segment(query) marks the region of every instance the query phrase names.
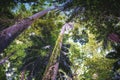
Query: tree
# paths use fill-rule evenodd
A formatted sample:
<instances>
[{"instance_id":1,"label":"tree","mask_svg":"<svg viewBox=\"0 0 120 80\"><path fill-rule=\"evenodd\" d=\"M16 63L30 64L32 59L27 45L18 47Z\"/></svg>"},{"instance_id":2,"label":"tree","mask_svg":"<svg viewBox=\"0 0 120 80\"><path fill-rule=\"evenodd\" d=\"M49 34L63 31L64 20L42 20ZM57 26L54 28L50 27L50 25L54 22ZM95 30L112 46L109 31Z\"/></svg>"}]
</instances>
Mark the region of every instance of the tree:
<instances>
[{"instance_id":1,"label":"tree","mask_svg":"<svg viewBox=\"0 0 120 80\"><path fill-rule=\"evenodd\" d=\"M10 28L8 28L4 30L0 33L0 37L2 40L0 42L1 46L0 47L0 52L2 52L15 38L22 32L32 24L34 20L35 20L44 15L49 11L56 9L61 9L61 7L56 6L53 8L49 8L45 10L44 10L41 12L37 13L34 15L24 19L18 22L16 22L18 23L14 25L9 27ZM65 4L66 5L65 3L63 6L63 8ZM13 31L14 29L14 33Z\"/></svg>"},{"instance_id":2,"label":"tree","mask_svg":"<svg viewBox=\"0 0 120 80\"><path fill-rule=\"evenodd\" d=\"M56 77L58 70L60 58L60 53L62 45L62 41L65 31L69 31L68 30L73 28L73 25L72 25L68 23L66 23L62 28L58 38L56 42L56 44L51 55L49 62L46 68L46 70L43 76L43 79L41 80L55 80L56 78Z\"/></svg>"},{"instance_id":3,"label":"tree","mask_svg":"<svg viewBox=\"0 0 120 80\"><path fill-rule=\"evenodd\" d=\"M3 30L0 34L0 38L2 39L0 42L0 52L2 52L15 38L22 32L30 26L33 22L35 20L44 15L49 11L55 9L53 8L54 9L50 8L45 10L44 10L38 13L37 13L34 15L24 19L12 26L8 28Z\"/></svg>"}]
</instances>

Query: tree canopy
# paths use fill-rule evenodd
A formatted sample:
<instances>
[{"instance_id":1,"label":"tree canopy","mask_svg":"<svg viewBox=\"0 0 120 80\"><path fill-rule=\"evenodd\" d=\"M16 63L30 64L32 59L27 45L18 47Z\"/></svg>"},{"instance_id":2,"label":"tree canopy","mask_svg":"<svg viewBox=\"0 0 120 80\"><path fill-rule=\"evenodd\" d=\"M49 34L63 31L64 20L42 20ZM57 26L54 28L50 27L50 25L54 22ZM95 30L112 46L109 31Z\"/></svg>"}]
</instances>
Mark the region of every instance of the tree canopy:
<instances>
[{"instance_id":1,"label":"tree canopy","mask_svg":"<svg viewBox=\"0 0 120 80\"><path fill-rule=\"evenodd\" d=\"M55 80L53 79L60 80L100 80L120 80L120 74L119 70L120 66L119 62L120 54L120 7L120 0L1 0L0 3L0 60L0 80Z\"/></svg>"}]
</instances>

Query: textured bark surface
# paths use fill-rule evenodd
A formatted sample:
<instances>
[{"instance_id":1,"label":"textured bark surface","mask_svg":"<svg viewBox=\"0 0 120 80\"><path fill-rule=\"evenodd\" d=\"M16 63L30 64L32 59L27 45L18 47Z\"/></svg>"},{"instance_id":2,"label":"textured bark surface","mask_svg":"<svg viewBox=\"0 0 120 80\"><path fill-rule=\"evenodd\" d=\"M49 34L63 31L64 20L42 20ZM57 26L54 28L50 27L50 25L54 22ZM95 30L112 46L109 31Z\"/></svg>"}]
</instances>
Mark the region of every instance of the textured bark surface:
<instances>
[{"instance_id":1,"label":"textured bark surface","mask_svg":"<svg viewBox=\"0 0 120 80\"><path fill-rule=\"evenodd\" d=\"M60 53L62 45L62 42L65 31L67 31L69 29L74 27L70 27L73 26L67 23L62 27L62 28L58 38L56 42L56 44L52 53L48 64L44 73L43 78L42 80L56 80L56 78L58 70L59 65ZM67 30L66 30L66 29L67 29Z\"/></svg>"},{"instance_id":2,"label":"textured bark surface","mask_svg":"<svg viewBox=\"0 0 120 80\"><path fill-rule=\"evenodd\" d=\"M19 22L18 22L15 24L7 28L0 32L0 53L6 48L7 48L8 45L20 34L31 25L34 21L35 20L44 15L49 11L54 9L56 8L51 8L44 10L35 14L34 15L24 19Z\"/></svg>"}]
</instances>

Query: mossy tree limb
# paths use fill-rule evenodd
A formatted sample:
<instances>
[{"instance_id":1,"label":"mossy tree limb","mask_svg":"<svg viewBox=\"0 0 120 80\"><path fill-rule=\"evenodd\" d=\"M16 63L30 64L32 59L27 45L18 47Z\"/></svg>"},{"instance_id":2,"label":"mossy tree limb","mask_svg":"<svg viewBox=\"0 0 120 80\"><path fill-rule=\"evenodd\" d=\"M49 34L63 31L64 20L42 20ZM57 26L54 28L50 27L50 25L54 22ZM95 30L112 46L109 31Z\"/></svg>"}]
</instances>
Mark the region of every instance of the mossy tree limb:
<instances>
[{"instance_id":1,"label":"mossy tree limb","mask_svg":"<svg viewBox=\"0 0 120 80\"><path fill-rule=\"evenodd\" d=\"M59 65L60 55L61 48L62 46L62 42L65 31L67 31L71 29L72 27L73 29L73 25L69 23L66 23L62 28L57 40L54 48L52 53L48 64L44 73L43 78L42 80L55 80L56 78L57 73Z\"/></svg>"}]
</instances>

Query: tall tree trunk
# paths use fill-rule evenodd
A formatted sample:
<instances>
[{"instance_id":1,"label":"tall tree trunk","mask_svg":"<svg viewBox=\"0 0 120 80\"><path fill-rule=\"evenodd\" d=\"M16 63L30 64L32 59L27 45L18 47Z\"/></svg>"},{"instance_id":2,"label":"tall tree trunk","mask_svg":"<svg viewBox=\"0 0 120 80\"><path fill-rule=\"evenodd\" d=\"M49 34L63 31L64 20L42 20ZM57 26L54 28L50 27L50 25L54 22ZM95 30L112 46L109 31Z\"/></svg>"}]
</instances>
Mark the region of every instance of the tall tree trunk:
<instances>
[{"instance_id":1,"label":"tall tree trunk","mask_svg":"<svg viewBox=\"0 0 120 80\"><path fill-rule=\"evenodd\" d=\"M42 80L56 80L56 77L59 65L60 55L61 48L62 44L63 37L66 30L66 29L70 29L74 27L70 24L66 23L62 28L58 38L55 45L54 49L52 53L48 64L44 73L43 78Z\"/></svg>"},{"instance_id":2,"label":"tall tree trunk","mask_svg":"<svg viewBox=\"0 0 120 80\"><path fill-rule=\"evenodd\" d=\"M42 11L35 14L34 15L24 19L17 23L7 28L0 32L0 53L13 41L16 37L31 25L34 21L35 20L44 15L47 13L49 13L47 12L55 9L57 8L49 8L47 9Z\"/></svg>"}]
</instances>

